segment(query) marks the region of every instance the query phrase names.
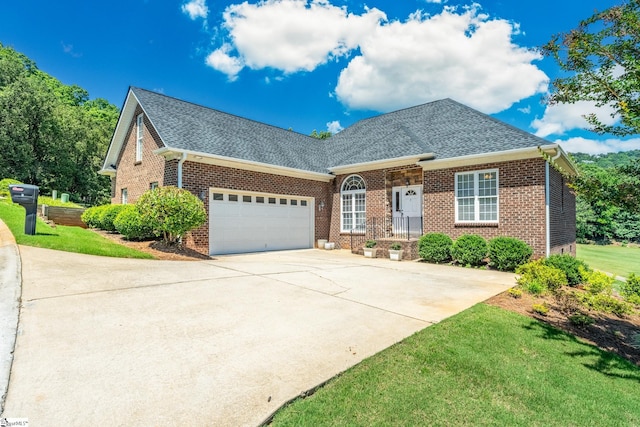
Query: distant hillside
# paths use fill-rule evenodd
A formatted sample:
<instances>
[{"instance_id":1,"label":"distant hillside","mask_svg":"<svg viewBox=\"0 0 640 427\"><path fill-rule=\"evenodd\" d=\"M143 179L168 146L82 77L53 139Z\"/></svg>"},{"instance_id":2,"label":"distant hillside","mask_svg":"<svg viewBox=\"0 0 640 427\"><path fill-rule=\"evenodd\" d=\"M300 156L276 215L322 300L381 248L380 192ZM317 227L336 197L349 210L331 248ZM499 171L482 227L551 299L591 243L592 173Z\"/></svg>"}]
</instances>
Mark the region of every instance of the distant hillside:
<instances>
[{"instance_id":1,"label":"distant hillside","mask_svg":"<svg viewBox=\"0 0 640 427\"><path fill-rule=\"evenodd\" d=\"M592 164L604 168L609 168L624 165L630 163L635 160L640 159L640 150L633 150L624 152L612 153L597 155L593 155L582 153L570 153L575 162L579 164Z\"/></svg>"}]
</instances>

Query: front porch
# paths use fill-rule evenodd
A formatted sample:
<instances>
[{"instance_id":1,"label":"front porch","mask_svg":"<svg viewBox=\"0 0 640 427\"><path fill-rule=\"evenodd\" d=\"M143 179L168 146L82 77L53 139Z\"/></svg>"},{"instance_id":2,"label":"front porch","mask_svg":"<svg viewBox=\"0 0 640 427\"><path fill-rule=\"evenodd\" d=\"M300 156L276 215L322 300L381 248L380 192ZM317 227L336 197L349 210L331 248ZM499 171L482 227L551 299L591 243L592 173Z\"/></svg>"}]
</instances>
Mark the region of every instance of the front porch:
<instances>
[{"instance_id":1,"label":"front porch","mask_svg":"<svg viewBox=\"0 0 640 427\"><path fill-rule=\"evenodd\" d=\"M350 246L352 253L363 254L363 249L367 240L374 240L377 242L376 247L381 257L388 257L388 252L391 245L397 242L402 246L403 251L403 259L410 260L419 258L418 249L418 241L423 233L423 217L418 217L375 218L368 218L364 224L350 232L349 239Z\"/></svg>"}]
</instances>

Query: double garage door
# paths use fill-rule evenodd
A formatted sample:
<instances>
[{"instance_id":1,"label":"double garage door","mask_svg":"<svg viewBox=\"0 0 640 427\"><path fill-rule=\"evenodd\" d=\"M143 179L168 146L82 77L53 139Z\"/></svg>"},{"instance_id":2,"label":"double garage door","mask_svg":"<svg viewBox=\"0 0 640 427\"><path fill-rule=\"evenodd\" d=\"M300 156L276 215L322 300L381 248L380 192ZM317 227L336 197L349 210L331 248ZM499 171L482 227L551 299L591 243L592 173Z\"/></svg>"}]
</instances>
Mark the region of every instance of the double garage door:
<instances>
[{"instance_id":1,"label":"double garage door","mask_svg":"<svg viewBox=\"0 0 640 427\"><path fill-rule=\"evenodd\" d=\"M215 255L293 249L309 248L313 247L314 231L314 216L313 199L300 197L271 194L241 192L213 189L210 193L210 207L209 212L210 228L210 254Z\"/></svg>"}]
</instances>

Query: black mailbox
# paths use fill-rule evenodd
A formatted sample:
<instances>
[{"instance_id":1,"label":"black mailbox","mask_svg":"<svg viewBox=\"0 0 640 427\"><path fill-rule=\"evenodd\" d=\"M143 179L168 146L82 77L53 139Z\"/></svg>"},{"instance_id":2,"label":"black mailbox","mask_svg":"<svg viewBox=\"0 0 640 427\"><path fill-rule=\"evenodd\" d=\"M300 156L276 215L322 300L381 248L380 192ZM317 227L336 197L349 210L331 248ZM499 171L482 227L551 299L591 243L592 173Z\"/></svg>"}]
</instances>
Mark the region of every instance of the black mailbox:
<instances>
[{"instance_id":1,"label":"black mailbox","mask_svg":"<svg viewBox=\"0 0 640 427\"><path fill-rule=\"evenodd\" d=\"M22 184L16 184L12 185L9 185L9 190L13 202L21 205L26 209L25 228L25 234L31 235L35 235L37 211L37 203L39 192L39 187L34 185Z\"/></svg>"}]
</instances>

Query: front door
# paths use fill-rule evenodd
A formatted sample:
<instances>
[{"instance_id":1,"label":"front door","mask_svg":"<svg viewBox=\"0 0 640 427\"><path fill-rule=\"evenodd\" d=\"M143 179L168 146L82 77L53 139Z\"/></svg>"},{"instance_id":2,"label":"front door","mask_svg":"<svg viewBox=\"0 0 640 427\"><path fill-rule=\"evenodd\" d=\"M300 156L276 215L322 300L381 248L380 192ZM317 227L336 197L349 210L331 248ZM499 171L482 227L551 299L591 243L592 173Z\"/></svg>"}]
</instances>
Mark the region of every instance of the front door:
<instances>
[{"instance_id":1,"label":"front door","mask_svg":"<svg viewBox=\"0 0 640 427\"><path fill-rule=\"evenodd\" d=\"M392 191L393 195L392 207L393 211L393 224L394 234L406 236L406 233L413 237L420 235L422 228L422 186L418 185L413 186L393 187Z\"/></svg>"}]
</instances>

